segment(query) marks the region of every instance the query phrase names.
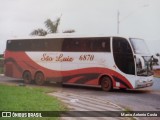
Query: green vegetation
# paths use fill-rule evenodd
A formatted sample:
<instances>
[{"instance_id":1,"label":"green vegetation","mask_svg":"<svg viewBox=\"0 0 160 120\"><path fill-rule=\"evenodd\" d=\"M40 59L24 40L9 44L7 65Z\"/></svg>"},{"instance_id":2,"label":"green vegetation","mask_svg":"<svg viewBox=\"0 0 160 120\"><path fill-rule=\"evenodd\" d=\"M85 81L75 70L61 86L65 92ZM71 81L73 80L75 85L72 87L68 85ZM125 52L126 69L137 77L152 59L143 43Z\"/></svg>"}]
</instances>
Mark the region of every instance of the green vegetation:
<instances>
[{"instance_id":1,"label":"green vegetation","mask_svg":"<svg viewBox=\"0 0 160 120\"><path fill-rule=\"evenodd\" d=\"M3 67L0 67L0 74L3 74L4 72L4 71Z\"/></svg>"},{"instance_id":2,"label":"green vegetation","mask_svg":"<svg viewBox=\"0 0 160 120\"><path fill-rule=\"evenodd\" d=\"M48 19L44 22L46 29L40 28L33 30L30 34L30 35L39 36L44 36L48 34L58 33L58 28L60 24L61 17L58 17L57 19L53 21L50 19ZM71 29L63 31L63 33L73 33L76 31L74 29Z\"/></svg>"},{"instance_id":3,"label":"green vegetation","mask_svg":"<svg viewBox=\"0 0 160 120\"><path fill-rule=\"evenodd\" d=\"M4 61L3 54L0 54L0 74L3 74L4 71L3 66Z\"/></svg>"},{"instance_id":4,"label":"green vegetation","mask_svg":"<svg viewBox=\"0 0 160 120\"><path fill-rule=\"evenodd\" d=\"M130 108L126 107L124 107L124 111L127 115L127 113L130 114L128 113L133 112ZM134 117L127 117L129 118L125 120L136 120L136 118Z\"/></svg>"},{"instance_id":5,"label":"green vegetation","mask_svg":"<svg viewBox=\"0 0 160 120\"><path fill-rule=\"evenodd\" d=\"M0 85L0 111L65 111L68 109L56 98L52 96L47 95L46 93L50 91L49 89L43 88L25 87L23 86L14 86ZM60 118L52 117L48 118L44 117L45 118L9 118L13 120L15 119L16 120L18 119L21 120L25 119L30 120L40 120L38 119L47 120L56 120ZM2 119L1 117L0 119Z\"/></svg>"},{"instance_id":6,"label":"green vegetation","mask_svg":"<svg viewBox=\"0 0 160 120\"><path fill-rule=\"evenodd\" d=\"M44 36L51 33L57 33L59 24L60 24L60 21L61 17L58 18L54 21L53 21L49 19L48 19L44 22L45 26L47 29L47 30L40 28L33 30L30 34L30 35L43 36Z\"/></svg>"}]
</instances>

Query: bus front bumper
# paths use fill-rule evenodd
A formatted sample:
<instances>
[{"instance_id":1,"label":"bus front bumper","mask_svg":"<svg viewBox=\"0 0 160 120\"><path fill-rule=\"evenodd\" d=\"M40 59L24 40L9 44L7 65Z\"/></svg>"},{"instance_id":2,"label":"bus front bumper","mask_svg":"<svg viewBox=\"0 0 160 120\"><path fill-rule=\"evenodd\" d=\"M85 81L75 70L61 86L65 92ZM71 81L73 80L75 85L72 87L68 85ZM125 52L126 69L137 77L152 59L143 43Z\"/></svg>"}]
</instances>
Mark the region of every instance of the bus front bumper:
<instances>
[{"instance_id":1,"label":"bus front bumper","mask_svg":"<svg viewBox=\"0 0 160 120\"><path fill-rule=\"evenodd\" d=\"M140 88L149 87L153 85L153 80L152 79L148 79L146 80L137 80L136 83L136 88Z\"/></svg>"}]
</instances>

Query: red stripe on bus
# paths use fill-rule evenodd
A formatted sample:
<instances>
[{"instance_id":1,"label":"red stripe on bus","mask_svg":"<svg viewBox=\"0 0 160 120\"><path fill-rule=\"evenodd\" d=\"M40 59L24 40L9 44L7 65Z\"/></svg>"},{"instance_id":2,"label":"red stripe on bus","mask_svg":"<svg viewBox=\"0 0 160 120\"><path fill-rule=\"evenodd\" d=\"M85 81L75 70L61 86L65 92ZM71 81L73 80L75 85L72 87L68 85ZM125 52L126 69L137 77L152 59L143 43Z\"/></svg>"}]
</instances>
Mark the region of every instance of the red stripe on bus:
<instances>
[{"instance_id":1,"label":"red stripe on bus","mask_svg":"<svg viewBox=\"0 0 160 120\"><path fill-rule=\"evenodd\" d=\"M77 69L73 70L63 71L52 70L41 66L39 65L35 62L24 52L15 52L17 53L6 51L10 53L5 54L10 56L5 56L5 59L9 58L13 58L18 66L23 66L22 68L23 70L27 69L33 71L41 71L48 77L59 77L64 76L62 77L70 76L78 74L105 74L111 76L115 75L118 79L119 77L119 82L121 82L121 84L125 83L129 88L133 88L133 87L129 81L123 76L115 71L112 70L107 68L94 67L88 68ZM84 84L91 84L98 85L98 76L97 79L92 80L86 80L86 83L84 80ZM77 82L80 78L81 80L82 76L80 76L76 78L71 78L71 81L69 82ZM26 65L26 61L28 62Z\"/></svg>"}]
</instances>

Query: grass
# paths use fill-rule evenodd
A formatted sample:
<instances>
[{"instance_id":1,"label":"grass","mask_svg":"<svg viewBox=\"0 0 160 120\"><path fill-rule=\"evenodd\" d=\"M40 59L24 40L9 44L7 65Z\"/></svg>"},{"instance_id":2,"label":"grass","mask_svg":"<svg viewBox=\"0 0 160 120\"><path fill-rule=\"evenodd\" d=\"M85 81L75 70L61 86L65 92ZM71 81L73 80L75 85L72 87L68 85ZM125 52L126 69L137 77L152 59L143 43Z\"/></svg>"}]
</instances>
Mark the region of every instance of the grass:
<instances>
[{"instance_id":1,"label":"grass","mask_svg":"<svg viewBox=\"0 0 160 120\"><path fill-rule=\"evenodd\" d=\"M0 67L0 74L3 74L4 72L3 67Z\"/></svg>"},{"instance_id":2,"label":"grass","mask_svg":"<svg viewBox=\"0 0 160 120\"><path fill-rule=\"evenodd\" d=\"M44 88L25 87L19 86L13 86L1 85L0 83L0 111L66 111L67 109L58 99L52 96L49 96L45 93L48 92L49 92L49 90ZM55 120L60 119L55 117L45 118L45 117L43 118L10 118L13 120L34 120Z\"/></svg>"},{"instance_id":3,"label":"grass","mask_svg":"<svg viewBox=\"0 0 160 120\"><path fill-rule=\"evenodd\" d=\"M1 56L0 58L0 74L3 74L4 70L3 68L4 66L4 60Z\"/></svg>"},{"instance_id":4,"label":"grass","mask_svg":"<svg viewBox=\"0 0 160 120\"><path fill-rule=\"evenodd\" d=\"M124 111L126 114L132 112L132 110L130 108L126 107L124 107ZM126 120L136 120L136 118L134 117L128 117L128 119Z\"/></svg>"}]
</instances>

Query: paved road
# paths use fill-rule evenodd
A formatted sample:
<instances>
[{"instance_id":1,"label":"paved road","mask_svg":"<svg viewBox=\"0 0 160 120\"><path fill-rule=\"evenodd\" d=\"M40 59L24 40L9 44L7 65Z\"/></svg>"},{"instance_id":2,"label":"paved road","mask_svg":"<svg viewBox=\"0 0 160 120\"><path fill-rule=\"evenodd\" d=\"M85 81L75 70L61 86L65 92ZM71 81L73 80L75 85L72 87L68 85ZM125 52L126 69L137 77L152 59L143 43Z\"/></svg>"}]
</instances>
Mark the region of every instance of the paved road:
<instances>
[{"instance_id":1,"label":"paved road","mask_svg":"<svg viewBox=\"0 0 160 120\"><path fill-rule=\"evenodd\" d=\"M101 89L90 88L80 87L68 87L62 89L65 91L78 93L77 94L93 95L99 97L97 98L102 98L110 101L128 109L130 109L136 111L160 111L160 78L154 78L154 82L155 81L153 86L149 88L134 90L123 90L125 91L119 90L115 90L111 92L107 92L101 91Z\"/></svg>"},{"instance_id":2,"label":"paved road","mask_svg":"<svg viewBox=\"0 0 160 120\"><path fill-rule=\"evenodd\" d=\"M160 111L160 78L154 78L154 82L155 81L153 86L149 88L142 89L136 90L124 90L126 91L119 90L115 90L111 92L105 92L100 89L81 87L67 87L60 89L63 91L71 93L75 93L81 96L81 95L85 95L87 96L91 95L92 96L96 96L97 98L101 98L107 100L108 102L108 100L119 105L119 106L124 107L130 110L137 111ZM147 120L157 120L160 118L140 118L138 119Z\"/></svg>"},{"instance_id":3,"label":"paved road","mask_svg":"<svg viewBox=\"0 0 160 120\"><path fill-rule=\"evenodd\" d=\"M95 96L95 97L103 99L107 101L110 101L128 109L135 111L160 111L160 78L154 78L154 84L152 87L143 89L135 90L124 90L126 91L119 90L115 90L111 92L105 92L100 89L101 88L96 88L80 87L74 86L60 87L54 84L50 84L46 86L48 87L53 87L59 91L64 92L72 93L77 94L80 96L82 95L85 96ZM9 79L5 80L5 77L0 76L0 82L6 81L18 84L22 82L20 80L14 81L11 79Z\"/></svg>"},{"instance_id":4,"label":"paved road","mask_svg":"<svg viewBox=\"0 0 160 120\"><path fill-rule=\"evenodd\" d=\"M58 87L58 85L54 84L49 84L43 87L48 87L53 88L54 85L54 92L48 94L52 96L55 96L66 104L70 111L70 112L61 117L61 120L131 120L134 118L126 117L120 117L116 116L121 114L121 112L119 112L117 113L116 111L124 111L125 110L121 107L107 100L99 98L93 95L77 94L76 92L68 91L70 89L76 89L74 88L66 88ZM24 85L22 80L17 80L12 78L6 77L0 75L0 83L7 84L20 85ZM111 117L107 116L106 118L106 114L109 115L114 116L116 117ZM64 117L67 115L72 115L69 117ZM35 86L36 88L36 84L31 86ZM116 112L112 112L110 111L114 111ZM74 110L74 114L73 112ZM80 111L82 112L79 112ZM107 111L109 112L106 112Z\"/></svg>"},{"instance_id":5,"label":"paved road","mask_svg":"<svg viewBox=\"0 0 160 120\"><path fill-rule=\"evenodd\" d=\"M82 95L80 96L76 94L72 93L58 91L58 92L49 93L49 95L52 95L57 97L67 105L71 112L66 115L72 115L69 117L61 117L61 120L131 120L134 118L114 117L106 117L106 115L116 115L116 116L121 114L114 112L113 111L123 111L124 109L118 106L117 105L102 99L96 98L98 97L90 96L84 96ZM107 111L111 111L113 112L106 112ZM74 110L74 114L73 112ZM103 110L104 112L102 112ZM64 114L63 116L65 116ZM100 117L97 117L98 116Z\"/></svg>"},{"instance_id":6,"label":"paved road","mask_svg":"<svg viewBox=\"0 0 160 120\"><path fill-rule=\"evenodd\" d=\"M87 96L89 95L93 95L96 97L108 100L112 102L116 103L121 106L124 106L129 109L134 110L140 110L144 111L151 110L151 111L156 110L160 111L160 78L154 78L154 84L152 87L143 89L133 90L123 90L125 91L119 90L115 90L111 92L107 92L103 91L99 88L93 88L83 87L71 86L61 87L55 84L49 84L45 86L48 87L53 87L59 90L67 92L75 93L81 95L83 95L82 94ZM0 75L0 82L4 82L13 83L19 84L23 82L23 81L10 78Z\"/></svg>"},{"instance_id":7,"label":"paved road","mask_svg":"<svg viewBox=\"0 0 160 120\"><path fill-rule=\"evenodd\" d=\"M99 88L91 88L85 87L71 86L61 87L55 84L49 84L45 86L47 87L53 87L57 89L58 90L71 93L75 93L80 95L84 95L88 96L89 95L104 99L108 100L119 105L128 109L134 110L150 111L148 110L155 111L160 111L160 78L154 78L154 84L152 87L143 89L133 90L123 90L125 91L119 90L115 90L111 92L107 92L103 91ZM23 81L19 80L13 80L15 79L5 77L0 75L0 82L4 82L20 84Z\"/></svg>"}]
</instances>

